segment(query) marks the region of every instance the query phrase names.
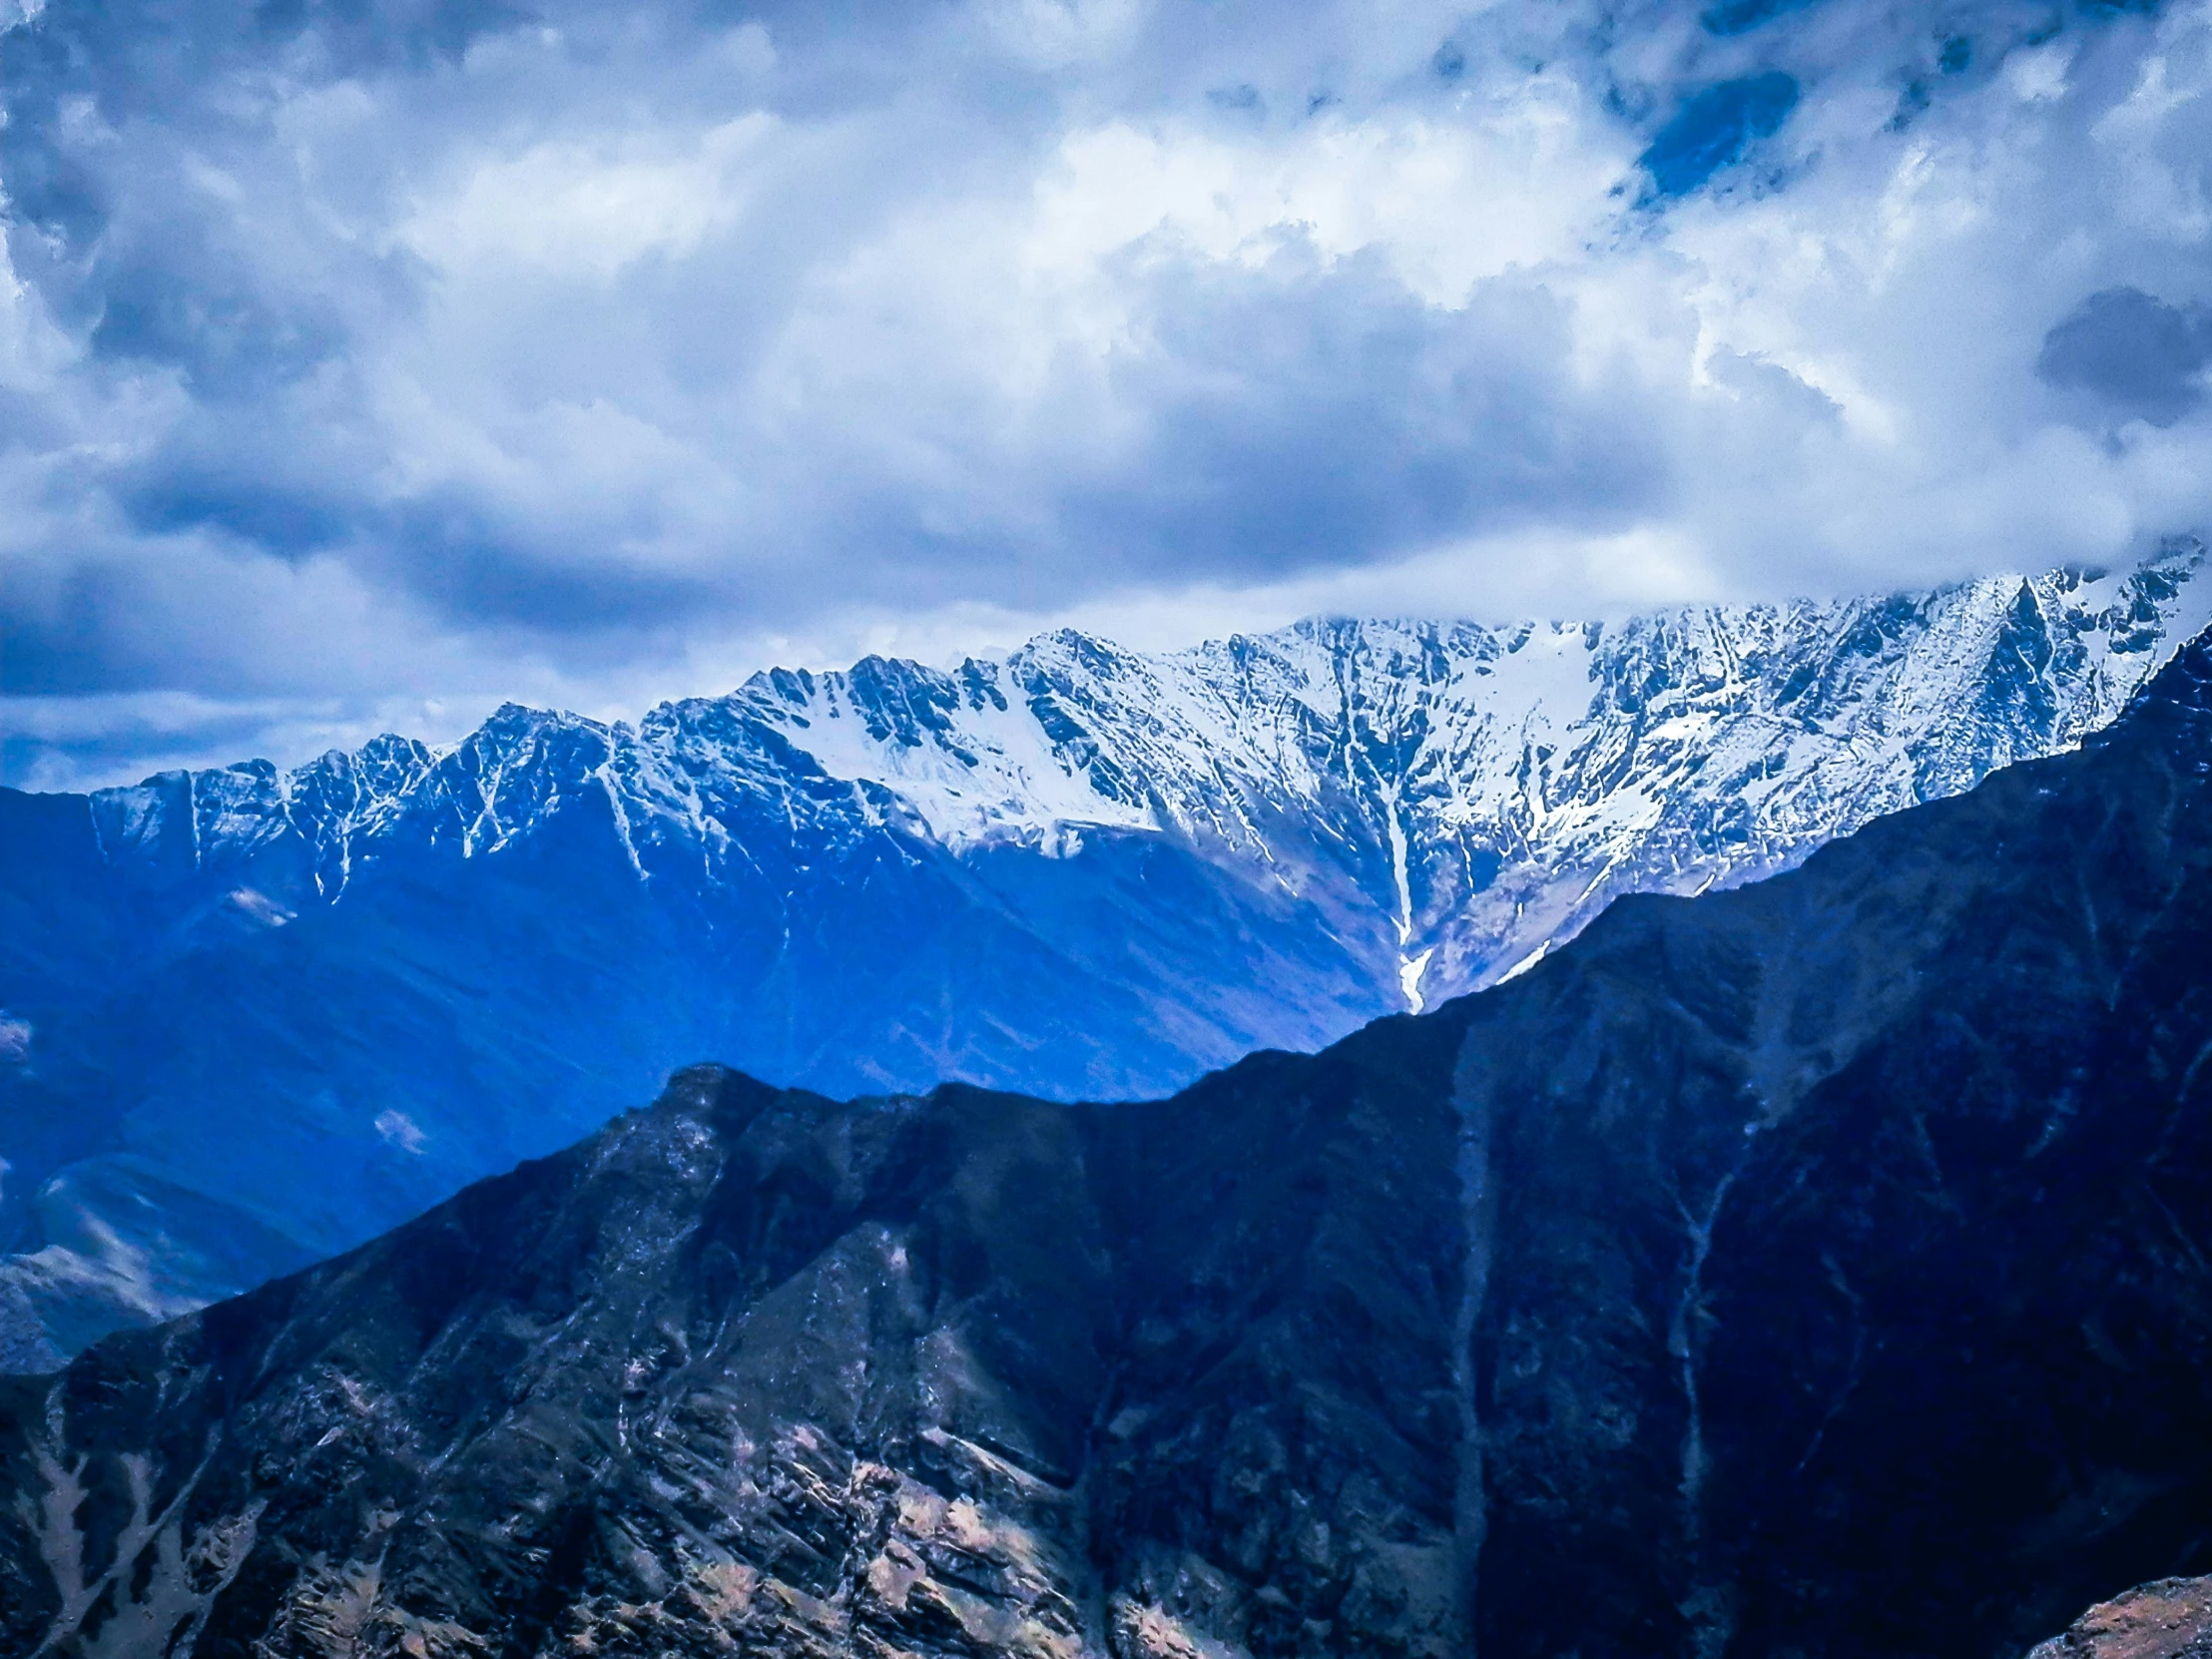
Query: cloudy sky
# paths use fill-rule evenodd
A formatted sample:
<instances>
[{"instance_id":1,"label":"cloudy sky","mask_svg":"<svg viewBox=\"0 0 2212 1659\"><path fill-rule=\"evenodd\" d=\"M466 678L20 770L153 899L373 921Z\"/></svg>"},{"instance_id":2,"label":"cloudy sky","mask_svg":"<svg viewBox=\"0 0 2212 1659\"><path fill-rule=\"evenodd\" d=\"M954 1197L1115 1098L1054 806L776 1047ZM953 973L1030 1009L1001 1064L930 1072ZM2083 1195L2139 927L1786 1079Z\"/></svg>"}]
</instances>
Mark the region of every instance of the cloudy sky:
<instances>
[{"instance_id":1,"label":"cloudy sky","mask_svg":"<svg viewBox=\"0 0 2212 1659\"><path fill-rule=\"evenodd\" d=\"M1484 8L1410 0L53 0L13 12L0 42L0 722L6 783L65 788L259 753L287 762L383 728L448 739L505 697L618 716L777 661L824 666L881 649L939 660L1066 621L1153 646L1325 612L1583 615L1671 601L1827 594L2130 554L2212 521L2212 6L1911 0L1514 0Z\"/></svg>"}]
</instances>

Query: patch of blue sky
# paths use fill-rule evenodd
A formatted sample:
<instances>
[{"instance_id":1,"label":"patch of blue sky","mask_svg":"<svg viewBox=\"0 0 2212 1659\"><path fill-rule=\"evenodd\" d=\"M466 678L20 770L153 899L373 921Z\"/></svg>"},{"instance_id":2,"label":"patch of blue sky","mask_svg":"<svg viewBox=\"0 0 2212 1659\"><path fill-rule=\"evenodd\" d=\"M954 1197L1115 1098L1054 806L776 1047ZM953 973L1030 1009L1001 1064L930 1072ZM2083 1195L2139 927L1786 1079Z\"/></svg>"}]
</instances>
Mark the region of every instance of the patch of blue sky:
<instances>
[{"instance_id":1,"label":"patch of blue sky","mask_svg":"<svg viewBox=\"0 0 2212 1659\"><path fill-rule=\"evenodd\" d=\"M1746 33L1786 14L1810 9L1822 0L1720 0L1701 13L1699 21L1708 33L1725 38Z\"/></svg>"},{"instance_id":2,"label":"patch of blue sky","mask_svg":"<svg viewBox=\"0 0 2212 1659\"><path fill-rule=\"evenodd\" d=\"M1686 98L1638 159L1650 179L1653 199L1679 198L1700 189L1717 173L1740 160L1754 144L1779 132L1800 100L1800 85L1794 77L1777 69L1712 85Z\"/></svg>"}]
</instances>

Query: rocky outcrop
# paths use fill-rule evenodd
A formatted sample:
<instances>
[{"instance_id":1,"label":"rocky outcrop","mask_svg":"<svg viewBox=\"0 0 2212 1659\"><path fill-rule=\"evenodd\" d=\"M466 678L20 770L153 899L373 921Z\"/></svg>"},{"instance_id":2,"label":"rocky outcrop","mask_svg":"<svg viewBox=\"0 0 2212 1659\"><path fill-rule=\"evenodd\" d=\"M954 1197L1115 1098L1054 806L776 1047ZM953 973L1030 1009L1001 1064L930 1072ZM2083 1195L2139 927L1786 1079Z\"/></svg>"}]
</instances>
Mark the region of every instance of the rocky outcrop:
<instances>
[{"instance_id":1,"label":"rocky outcrop","mask_svg":"<svg viewBox=\"0 0 2212 1659\"><path fill-rule=\"evenodd\" d=\"M2004 771L1968 796L1884 820L1770 882L1695 899L1631 898L1527 974L1426 1016L1387 1018L1316 1057L1262 1053L1163 1102L1076 1107L964 1087L841 1103L706 1067L582 1146L478 1186L354 1254L159 1329L109 1338L56 1377L0 1382L0 1651L123 1659L327 1655L1052 1654L1683 1659L2014 1659L2080 1608L2156 1573L2212 1568L2212 647L2199 643L2082 753Z\"/></svg>"},{"instance_id":2,"label":"rocky outcrop","mask_svg":"<svg viewBox=\"0 0 2212 1659\"><path fill-rule=\"evenodd\" d=\"M2036 1646L2028 1659L2212 1659L2212 1578L2169 1579L2148 1583L2089 1609L2063 1634Z\"/></svg>"}]
</instances>

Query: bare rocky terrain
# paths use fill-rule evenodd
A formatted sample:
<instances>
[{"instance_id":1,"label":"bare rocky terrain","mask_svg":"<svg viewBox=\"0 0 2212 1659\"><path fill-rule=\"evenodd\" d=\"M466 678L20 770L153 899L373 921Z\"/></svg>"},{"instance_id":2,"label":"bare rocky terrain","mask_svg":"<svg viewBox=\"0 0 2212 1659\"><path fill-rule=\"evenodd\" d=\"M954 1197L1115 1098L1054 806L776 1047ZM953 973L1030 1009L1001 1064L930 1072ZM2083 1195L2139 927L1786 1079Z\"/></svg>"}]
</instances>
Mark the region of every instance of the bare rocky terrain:
<instances>
[{"instance_id":1,"label":"bare rocky terrain","mask_svg":"<svg viewBox=\"0 0 2212 1659\"><path fill-rule=\"evenodd\" d=\"M2028 1659L2204 1659L2212 1654L2212 1579L2163 1579L2129 1591L2090 1609L2060 1636L2038 1645Z\"/></svg>"}]
</instances>

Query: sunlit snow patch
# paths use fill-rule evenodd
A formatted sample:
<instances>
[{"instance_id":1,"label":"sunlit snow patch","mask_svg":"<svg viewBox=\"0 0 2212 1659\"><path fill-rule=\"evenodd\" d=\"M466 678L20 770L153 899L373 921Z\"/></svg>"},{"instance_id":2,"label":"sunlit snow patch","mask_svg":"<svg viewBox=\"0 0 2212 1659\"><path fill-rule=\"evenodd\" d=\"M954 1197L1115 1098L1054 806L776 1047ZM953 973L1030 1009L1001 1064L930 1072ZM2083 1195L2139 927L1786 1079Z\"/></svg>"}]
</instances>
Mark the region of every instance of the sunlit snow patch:
<instances>
[{"instance_id":1,"label":"sunlit snow patch","mask_svg":"<svg viewBox=\"0 0 2212 1659\"><path fill-rule=\"evenodd\" d=\"M373 1127L386 1142L410 1154L419 1155L425 1150L426 1137L409 1116L396 1110L386 1110L374 1120Z\"/></svg>"},{"instance_id":2,"label":"sunlit snow patch","mask_svg":"<svg viewBox=\"0 0 2212 1659\"><path fill-rule=\"evenodd\" d=\"M266 926L279 928L295 918L295 912L259 890L242 886L231 891L228 895L230 902L240 911Z\"/></svg>"},{"instance_id":3,"label":"sunlit snow patch","mask_svg":"<svg viewBox=\"0 0 2212 1659\"><path fill-rule=\"evenodd\" d=\"M1419 987L1419 982L1434 952L1431 947L1410 958L1401 958L1399 968L1399 981L1410 1012L1419 1013L1423 1009L1424 999Z\"/></svg>"},{"instance_id":4,"label":"sunlit snow patch","mask_svg":"<svg viewBox=\"0 0 2212 1659\"><path fill-rule=\"evenodd\" d=\"M1552 941L1548 938L1538 944L1535 949L1523 957L1499 977L1496 983L1502 983L1515 977L1532 968L1545 957Z\"/></svg>"}]
</instances>

